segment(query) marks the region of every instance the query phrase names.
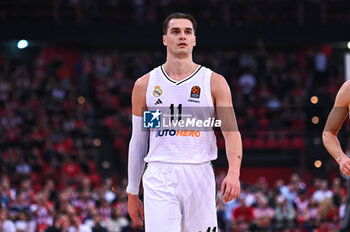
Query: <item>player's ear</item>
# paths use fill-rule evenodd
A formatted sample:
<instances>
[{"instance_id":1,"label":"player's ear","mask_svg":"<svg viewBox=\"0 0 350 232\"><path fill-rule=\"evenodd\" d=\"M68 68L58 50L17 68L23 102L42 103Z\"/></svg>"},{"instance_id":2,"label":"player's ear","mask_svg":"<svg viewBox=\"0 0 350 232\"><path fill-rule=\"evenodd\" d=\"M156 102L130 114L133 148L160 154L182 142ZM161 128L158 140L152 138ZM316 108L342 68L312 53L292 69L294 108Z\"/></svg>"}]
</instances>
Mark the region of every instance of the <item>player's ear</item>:
<instances>
[{"instance_id":1,"label":"player's ear","mask_svg":"<svg viewBox=\"0 0 350 232\"><path fill-rule=\"evenodd\" d=\"M196 46L196 36L194 36L194 46Z\"/></svg>"},{"instance_id":2,"label":"player's ear","mask_svg":"<svg viewBox=\"0 0 350 232\"><path fill-rule=\"evenodd\" d=\"M167 36L165 35L163 35L162 39L163 37L163 45L166 46L167 46Z\"/></svg>"}]
</instances>

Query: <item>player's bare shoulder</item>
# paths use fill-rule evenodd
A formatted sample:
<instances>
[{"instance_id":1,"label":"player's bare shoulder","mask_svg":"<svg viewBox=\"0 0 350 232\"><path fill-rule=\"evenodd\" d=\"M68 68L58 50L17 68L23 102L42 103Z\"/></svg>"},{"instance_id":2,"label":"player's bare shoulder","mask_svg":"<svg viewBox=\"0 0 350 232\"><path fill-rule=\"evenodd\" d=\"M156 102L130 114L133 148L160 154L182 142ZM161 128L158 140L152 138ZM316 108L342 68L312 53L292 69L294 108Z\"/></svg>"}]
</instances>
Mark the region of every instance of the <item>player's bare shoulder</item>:
<instances>
[{"instance_id":1,"label":"player's bare shoulder","mask_svg":"<svg viewBox=\"0 0 350 232\"><path fill-rule=\"evenodd\" d=\"M227 83L224 77L221 75L215 72L212 72L211 79L211 86L212 90L215 90L226 85L227 85Z\"/></svg>"},{"instance_id":2,"label":"player's bare shoulder","mask_svg":"<svg viewBox=\"0 0 350 232\"><path fill-rule=\"evenodd\" d=\"M348 81L346 81L341 87L337 95L335 103L335 106L344 107L348 107L346 108L350 109L350 80Z\"/></svg>"},{"instance_id":3,"label":"player's bare shoulder","mask_svg":"<svg viewBox=\"0 0 350 232\"><path fill-rule=\"evenodd\" d=\"M214 104L215 106L217 102L217 100L222 99L228 100L230 100L227 102L231 102L231 92L228 84L225 78L221 75L217 73L213 72L212 71L211 82L210 80L211 89L211 93L213 98ZM232 103L228 104L231 105L231 104Z\"/></svg>"},{"instance_id":4,"label":"player's bare shoulder","mask_svg":"<svg viewBox=\"0 0 350 232\"><path fill-rule=\"evenodd\" d=\"M146 92L147 88L150 75L150 73L148 73L144 75L136 80L136 82L135 82L133 91L135 92L138 91L136 92L142 91Z\"/></svg>"},{"instance_id":5,"label":"player's bare shoulder","mask_svg":"<svg viewBox=\"0 0 350 232\"><path fill-rule=\"evenodd\" d=\"M142 116L142 110L146 108L146 94L150 73L148 73L143 76L137 79L134 85L132 93L132 111L134 115Z\"/></svg>"}]
</instances>

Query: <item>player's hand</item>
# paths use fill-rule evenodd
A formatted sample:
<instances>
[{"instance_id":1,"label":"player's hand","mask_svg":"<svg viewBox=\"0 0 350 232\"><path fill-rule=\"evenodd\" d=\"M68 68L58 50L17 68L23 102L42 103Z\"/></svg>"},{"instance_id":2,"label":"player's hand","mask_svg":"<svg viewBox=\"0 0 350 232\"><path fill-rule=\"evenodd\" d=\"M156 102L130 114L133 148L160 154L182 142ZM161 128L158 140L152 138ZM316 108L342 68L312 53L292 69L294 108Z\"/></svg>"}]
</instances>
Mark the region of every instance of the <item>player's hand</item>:
<instances>
[{"instance_id":1,"label":"player's hand","mask_svg":"<svg viewBox=\"0 0 350 232\"><path fill-rule=\"evenodd\" d=\"M339 162L339 166L342 173L348 176L350 176L350 159L349 157L346 157L342 158Z\"/></svg>"},{"instance_id":2,"label":"player's hand","mask_svg":"<svg viewBox=\"0 0 350 232\"><path fill-rule=\"evenodd\" d=\"M240 188L239 175L234 173L228 173L226 177L224 179L221 186L221 194L223 197L223 201L226 203L238 197L240 193Z\"/></svg>"},{"instance_id":3,"label":"player's hand","mask_svg":"<svg viewBox=\"0 0 350 232\"><path fill-rule=\"evenodd\" d=\"M131 218L134 223L139 226L143 226L144 218L144 214L143 205L138 196L136 195L128 194L128 211Z\"/></svg>"}]
</instances>

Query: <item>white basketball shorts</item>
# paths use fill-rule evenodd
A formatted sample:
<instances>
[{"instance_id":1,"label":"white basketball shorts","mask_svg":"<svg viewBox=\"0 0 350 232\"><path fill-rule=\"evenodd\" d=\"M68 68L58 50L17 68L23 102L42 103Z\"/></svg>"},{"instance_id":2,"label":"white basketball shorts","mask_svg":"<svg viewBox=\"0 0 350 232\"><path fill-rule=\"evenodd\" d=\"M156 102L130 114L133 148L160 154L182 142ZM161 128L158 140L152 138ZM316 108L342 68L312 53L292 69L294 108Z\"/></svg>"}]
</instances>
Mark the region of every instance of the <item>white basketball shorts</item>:
<instances>
[{"instance_id":1,"label":"white basketball shorts","mask_svg":"<svg viewBox=\"0 0 350 232\"><path fill-rule=\"evenodd\" d=\"M160 163L157 162L153 163L149 163L143 175L144 198L145 228L145 232L217 232L216 197L216 186L214 172L210 162L202 164L180 164Z\"/></svg>"}]
</instances>

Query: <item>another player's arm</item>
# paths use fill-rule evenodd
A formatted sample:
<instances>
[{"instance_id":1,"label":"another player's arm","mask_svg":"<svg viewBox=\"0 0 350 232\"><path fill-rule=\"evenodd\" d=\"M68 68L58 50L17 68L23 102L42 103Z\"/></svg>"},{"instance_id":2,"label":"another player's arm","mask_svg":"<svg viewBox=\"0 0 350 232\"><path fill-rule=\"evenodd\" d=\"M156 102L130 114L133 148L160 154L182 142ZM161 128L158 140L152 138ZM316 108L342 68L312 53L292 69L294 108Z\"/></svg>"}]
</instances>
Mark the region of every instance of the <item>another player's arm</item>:
<instances>
[{"instance_id":1,"label":"another player's arm","mask_svg":"<svg viewBox=\"0 0 350 232\"><path fill-rule=\"evenodd\" d=\"M350 175L350 160L343 151L337 137L338 133L342 126L345 119L349 115L350 95L350 81L346 81L340 89L336 97L334 105L328 117L323 133L323 141L324 145L328 151L338 163L340 167L341 172L346 175Z\"/></svg>"},{"instance_id":2,"label":"another player's arm","mask_svg":"<svg viewBox=\"0 0 350 232\"><path fill-rule=\"evenodd\" d=\"M142 120L143 110L146 109L146 93L149 76L147 73L146 75L138 79L135 83L132 93L132 135L129 146L128 163L128 185L126 190L128 194L128 211L131 218L137 225L143 225L144 215L143 210L143 206L138 196L139 188L143 171L145 166L144 158L146 154L147 150L148 142L148 138L149 132L142 130Z\"/></svg>"},{"instance_id":3,"label":"another player's arm","mask_svg":"<svg viewBox=\"0 0 350 232\"><path fill-rule=\"evenodd\" d=\"M227 175L223 181L221 188L221 192L223 196L223 200L226 202L238 197L240 193L240 181L239 183L240 170L242 159L242 144L241 135L238 129L235 114L233 108L231 94L230 89L225 79L220 75L213 73L211 80L211 88L213 99L217 114L218 118L222 123L221 130L223 134L225 141L226 153L229 165L229 167Z\"/></svg>"}]
</instances>

